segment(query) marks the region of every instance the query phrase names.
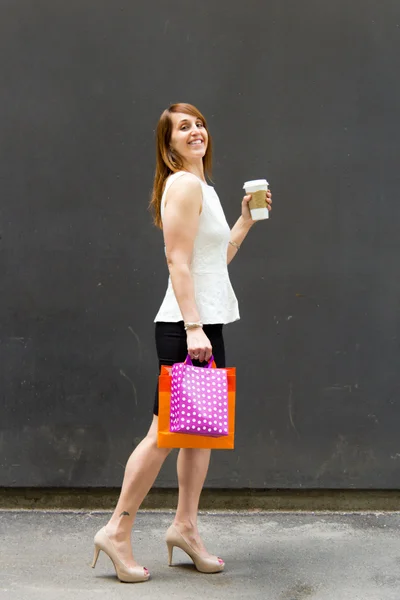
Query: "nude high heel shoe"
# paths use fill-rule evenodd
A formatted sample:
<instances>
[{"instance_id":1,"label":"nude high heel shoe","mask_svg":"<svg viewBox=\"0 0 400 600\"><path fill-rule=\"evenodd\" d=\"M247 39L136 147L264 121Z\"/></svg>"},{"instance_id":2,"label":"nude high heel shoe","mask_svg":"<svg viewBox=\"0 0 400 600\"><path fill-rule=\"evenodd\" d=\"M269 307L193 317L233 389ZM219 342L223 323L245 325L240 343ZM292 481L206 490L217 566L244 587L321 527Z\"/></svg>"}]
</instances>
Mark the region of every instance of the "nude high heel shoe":
<instances>
[{"instance_id":1,"label":"nude high heel shoe","mask_svg":"<svg viewBox=\"0 0 400 600\"><path fill-rule=\"evenodd\" d=\"M222 559L205 558L199 555L185 539L179 531L172 524L166 534L165 540L168 548L169 566L172 566L173 547L177 547L181 549L189 555L198 571L204 573L215 573L224 571L225 562L218 562Z\"/></svg>"},{"instance_id":2,"label":"nude high heel shoe","mask_svg":"<svg viewBox=\"0 0 400 600\"><path fill-rule=\"evenodd\" d=\"M131 583L148 581L150 575L145 567L138 567L130 568L124 565L124 564L119 557L112 542L106 533L104 526L103 528L98 531L94 538L94 556L92 566L93 569L96 565L99 554L101 550L110 558L113 563L118 579L122 582Z\"/></svg>"}]
</instances>

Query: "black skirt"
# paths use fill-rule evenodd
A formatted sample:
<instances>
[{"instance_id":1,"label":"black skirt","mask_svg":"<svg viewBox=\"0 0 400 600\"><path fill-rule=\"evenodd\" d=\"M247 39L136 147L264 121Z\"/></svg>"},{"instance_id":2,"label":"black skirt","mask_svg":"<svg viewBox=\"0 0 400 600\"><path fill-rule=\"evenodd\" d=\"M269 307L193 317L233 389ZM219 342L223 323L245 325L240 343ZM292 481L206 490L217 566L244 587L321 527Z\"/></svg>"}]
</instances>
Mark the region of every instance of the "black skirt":
<instances>
[{"instance_id":1,"label":"black skirt","mask_svg":"<svg viewBox=\"0 0 400 600\"><path fill-rule=\"evenodd\" d=\"M184 362L187 356L187 339L186 332L184 328L184 322L156 322L155 333L156 346L160 370L161 365L171 366L175 363ZM226 368L225 357L225 351L223 335L223 324L204 324L203 329L205 334L211 342L214 359L217 367L222 368ZM157 384L153 411L154 415L158 415L158 381ZM207 363L201 363L193 359L193 365L204 367Z\"/></svg>"}]
</instances>

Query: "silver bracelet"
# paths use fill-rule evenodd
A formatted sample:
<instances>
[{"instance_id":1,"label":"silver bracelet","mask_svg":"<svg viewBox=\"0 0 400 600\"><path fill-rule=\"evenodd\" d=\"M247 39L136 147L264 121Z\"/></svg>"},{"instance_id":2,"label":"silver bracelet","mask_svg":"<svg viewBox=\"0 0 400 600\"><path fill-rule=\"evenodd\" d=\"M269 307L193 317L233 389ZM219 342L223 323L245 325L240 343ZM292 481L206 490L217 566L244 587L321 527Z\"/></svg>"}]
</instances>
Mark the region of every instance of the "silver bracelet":
<instances>
[{"instance_id":1,"label":"silver bracelet","mask_svg":"<svg viewBox=\"0 0 400 600\"><path fill-rule=\"evenodd\" d=\"M235 242L230 240L229 243L230 244L238 250L240 250L240 245L239 245Z\"/></svg>"},{"instance_id":2,"label":"silver bracelet","mask_svg":"<svg viewBox=\"0 0 400 600\"><path fill-rule=\"evenodd\" d=\"M186 322L184 323L184 327L186 331L192 329L201 328L203 327L203 323L200 321L198 322Z\"/></svg>"}]
</instances>

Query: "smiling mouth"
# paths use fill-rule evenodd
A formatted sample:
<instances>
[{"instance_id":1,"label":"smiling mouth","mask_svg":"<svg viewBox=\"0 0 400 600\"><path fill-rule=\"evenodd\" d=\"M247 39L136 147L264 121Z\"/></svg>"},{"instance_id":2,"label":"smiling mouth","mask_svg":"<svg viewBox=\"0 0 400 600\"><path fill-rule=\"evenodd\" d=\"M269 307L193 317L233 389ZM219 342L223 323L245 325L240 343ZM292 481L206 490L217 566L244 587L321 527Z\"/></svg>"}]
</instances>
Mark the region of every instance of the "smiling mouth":
<instances>
[{"instance_id":1,"label":"smiling mouth","mask_svg":"<svg viewBox=\"0 0 400 600\"><path fill-rule=\"evenodd\" d=\"M203 140L195 140L191 142L189 142L189 145L194 145L194 146L198 145L202 145L204 143Z\"/></svg>"}]
</instances>

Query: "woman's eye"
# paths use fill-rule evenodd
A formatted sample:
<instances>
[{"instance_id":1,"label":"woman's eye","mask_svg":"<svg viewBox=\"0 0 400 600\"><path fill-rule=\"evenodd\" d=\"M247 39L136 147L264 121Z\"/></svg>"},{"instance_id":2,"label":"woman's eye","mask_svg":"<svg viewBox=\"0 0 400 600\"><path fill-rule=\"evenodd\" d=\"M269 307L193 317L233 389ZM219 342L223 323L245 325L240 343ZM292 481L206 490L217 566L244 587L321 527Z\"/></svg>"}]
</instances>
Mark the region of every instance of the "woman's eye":
<instances>
[{"instance_id":1,"label":"woman's eye","mask_svg":"<svg viewBox=\"0 0 400 600\"><path fill-rule=\"evenodd\" d=\"M200 121L196 123L196 126L199 128L203 128L204 126L204 124ZM184 130L188 129L189 126L186 124L187 125L182 125L180 128L180 130L184 131Z\"/></svg>"}]
</instances>

